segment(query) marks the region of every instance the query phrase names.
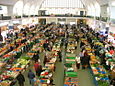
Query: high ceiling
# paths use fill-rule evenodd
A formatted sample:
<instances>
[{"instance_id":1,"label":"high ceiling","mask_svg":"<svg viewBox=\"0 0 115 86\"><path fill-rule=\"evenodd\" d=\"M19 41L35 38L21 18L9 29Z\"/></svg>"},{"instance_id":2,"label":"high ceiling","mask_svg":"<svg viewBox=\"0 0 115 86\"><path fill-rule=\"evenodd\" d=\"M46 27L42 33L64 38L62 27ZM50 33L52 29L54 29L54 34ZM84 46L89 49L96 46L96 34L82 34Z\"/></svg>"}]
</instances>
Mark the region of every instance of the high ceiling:
<instances>
[{"instance_id":1,"label":"high ceiling","mask_svg":"<svg viewBox=\"0 0 115 86\"><path fill-rule=\"evenodd\" d=\"M100 4L101 5L107 4L109 1L113 1L111 0L81 0L85 5L92 4L94 4L96 2ZM20 0L0 0L0 4L5 5L13 5L18 1ZM40 5L42 2L43 1L45 0L21 0L24 1L26 3L32 3L30 4Z\"/></svg>"},{"instance_id":2,"label":"high ceiling","mask_svg":"<svg viewBox=\"0 0 115 86\"><path fill-rule=\"evenodd\" d=\"M3 5L13 5L17 2L19 1L23 1L25 3L23 4L30 3L36 5L40 5L43 0L0 0L0 4Z\"/></svg>"},{"instance_id":3,"label":"high ceiling","mask_svg":"<svg viewBox=\"0 0 115 86\"><path fill-rule=\"evenodd\" d=\"M10 6L8 8L8 15L13 15L11 14L19 15L20 12L20 15L25 14L27 15L34 14L32 15L36 14L37 16L38 12L38 9L39 11L42 7L42 3L43 4L45 0L0 0L0 5ZM87 10L88 15L92 15L93 16L95 15L98 16L96 15L100 16L100 9L101 11L100 7L102 7L106 6L110 3L112 2L110 1L115 1L115 0L81 0L81 3L84 5L85 9L86 10ZM21 2L22 4L21 6L20 3L17 2ZM61 0L64 2L65 2L65 0ZM55 3L57 2L52 2ZM51 0L53 1L55 0ZM13 12L12 10L13 8Z\"/></svg>"}]
</instances>

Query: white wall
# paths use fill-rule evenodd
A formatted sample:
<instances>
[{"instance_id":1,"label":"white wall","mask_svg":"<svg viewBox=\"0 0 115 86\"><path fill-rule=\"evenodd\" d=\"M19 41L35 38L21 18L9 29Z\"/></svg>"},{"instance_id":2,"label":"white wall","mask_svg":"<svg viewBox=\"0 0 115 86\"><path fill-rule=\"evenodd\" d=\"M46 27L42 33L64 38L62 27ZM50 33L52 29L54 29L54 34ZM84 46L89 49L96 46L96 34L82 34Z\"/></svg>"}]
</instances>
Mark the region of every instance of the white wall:
<instances>
[{"instance_id":1,"label":"white wall","mask_svg":"<svg viewBox=\"0 0 115 86\"><path fill-rule=\"evenodd\" d=\"M66 21L67 24L70 24L71 22L75 22L75 24L77 24L76 19L77 18L68 18Z\"/></svg>"},{"instance_id":2,"label":"white wall","mask_svg":"<svg viewBox=\"0 0 115 86\"><path fill-rule=\"evenodd\" d=\"M113 7L110 7L110 12L111 10L110 14L110 18L111 18L115 19L115 6L111 6Z\"/></svg>"},{"instance_id":3,"label":"white wall","mask_svg":"<svg viewBox=\"0 0 115 86\"><path fill-rule=\"evenodd\" d=\"M46 18L46 23L52 23L53 22L57 23L57 19L55 18Z\"/></svg>"}]
</instances>

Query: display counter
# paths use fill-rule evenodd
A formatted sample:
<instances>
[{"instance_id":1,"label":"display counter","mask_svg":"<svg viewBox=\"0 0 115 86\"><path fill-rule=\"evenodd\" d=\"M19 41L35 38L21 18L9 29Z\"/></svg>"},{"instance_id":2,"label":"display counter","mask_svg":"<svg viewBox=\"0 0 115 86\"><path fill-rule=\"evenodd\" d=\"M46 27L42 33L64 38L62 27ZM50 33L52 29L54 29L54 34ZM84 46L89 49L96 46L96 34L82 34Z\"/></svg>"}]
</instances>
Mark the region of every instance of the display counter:
<instances>
[{"instance_id":1,"label":"display counter","mask_svg":"<svg viewBox=\"0 0 115 86\"><path fill-rule=\"evenodd\" d=\"M74 85L79 86L78 79L78 75L76 65L76 59L75 61L76 58L75 49L76 51L75 47L77 47L75 40L76 39L73 39L69 38L68 41L67 49L66 52L65 65L64 64L65 68L65 77L64 86Z\"/></svg>"},{"instance_id":2,"label":"display counter","mask_svg":"<svg viewBox=\"0 0 115 86\"><path fill-rule=\"evenodd\" d=\"M105 69L103 65L101 65L100 58L101 57L95 56L95 53L93 53L97 50L96 49L92 49L90 45L87 40L83 39L82 38L82 42L86 43L84 44L88 46L85 46L85 50L87 50L88 54L89 55L91 60L90 61L90 65L91 69L90 72L94 78L94 84L97 86L109 86L110 82L109 84L109 75L107 71ZM92 40L94 41L94 45L99 47L99 46L103 47L103 44L97 40Z\"/></svg>"},{"instance_id":3,"label":"display counter","mask_svg":"<svg viewBox=\"0 0 115 86\"><path fill-rule=\"evenodd\" d=\"M5 69L1 70L0 79L1 83L0 81L0 85L5 86L10 86L14 80L15 80L18 75L20 71L24 72L31 60L33 56L28 55L28 53L26 53L27 51L26 52L24 51L29 49L27 48L29 48L30 51L36 50L37 47L41 45L36 46L34 42L40 38L39 34L37 34L37 35L33 37L28 39L28 41L26 41L26 42L22 44L18 47L12 51L2 57L0 60L2 64L1 65L2 67L1 68L5 67L3 68ZM21 56L22 52L25 53L27 54L25 56ZM15 57L16 57L16 59L12 59ZM8 63L11 61L13 63ZM32 47L32 50L30 50L31 49ZM34 44L34 48L33 46ZM4 66L3 64L4 62ZM18 55L20 56L17 56Z\"/></svg>"},{"instance_id":4,"label":"display counter","mask_svg":"<svg viewBox=\"0 0 115 86\"><path fill-rule=\"evenodd\" d=\"M49 86L50 84L51 78L52 78L55 71L55 64L58 58L57 52L61 50L61 45L60 47L61 43L59 41L61 40L58 40L58 41L54 43L52 50L49 52L47 52L46 56L48 60L42 69L45 70L41 73L40 77L41 78L36 81L40 83L37 84L40 84L42 86Z\"/></svg>"}]
</instances>

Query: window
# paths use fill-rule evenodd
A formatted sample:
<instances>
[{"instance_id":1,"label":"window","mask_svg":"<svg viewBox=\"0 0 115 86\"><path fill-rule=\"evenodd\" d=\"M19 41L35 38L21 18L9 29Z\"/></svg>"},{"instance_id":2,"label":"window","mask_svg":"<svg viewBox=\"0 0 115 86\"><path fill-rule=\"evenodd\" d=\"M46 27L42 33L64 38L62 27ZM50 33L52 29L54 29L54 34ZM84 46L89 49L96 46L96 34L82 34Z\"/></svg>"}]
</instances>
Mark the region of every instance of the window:
<instances>
[{"instance_id":1,"label":"window","mask_svg":"<svg viewBox=\"0 0 115 86\"><path fill-rule=\"evenodd\" d=\"M20 15L21 16L23 12L23 1L18 1L14 6L13 10L13 14L17 16L18 15Z\"/></svg>"},{"instance_id":2,"label":"window","mask_svg":"<svg viewBox=\"0 0 115 86\"><path fill-rule=\"evenodd\" d=\"M7 6L4 6L0 5L0 14L7 15Z\"/></svg>"},{"instance_id":3,"label":"window","mask_svg":"<svg viewBox=\"0 0 115 86\"><path fill-rule=\"evenodd\" d=\"M40 9L42 9L46 10L46 14L68 14L68 13L72 14L76 14L78 10L78 8L83 9L84 9L84 6L82 2L80 1L82 0L44 0L44 2L42 4Z\"/></svg>"}]
</instances>

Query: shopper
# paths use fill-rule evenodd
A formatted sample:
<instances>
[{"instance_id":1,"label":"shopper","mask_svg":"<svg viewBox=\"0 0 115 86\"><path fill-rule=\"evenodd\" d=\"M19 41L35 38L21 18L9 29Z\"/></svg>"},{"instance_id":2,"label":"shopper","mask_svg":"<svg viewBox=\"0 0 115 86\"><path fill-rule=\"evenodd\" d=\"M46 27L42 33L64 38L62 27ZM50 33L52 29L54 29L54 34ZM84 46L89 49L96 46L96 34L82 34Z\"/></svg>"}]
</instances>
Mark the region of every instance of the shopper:
<instances>
[{"instance_id":1,"label":"shopper","mask_svg":"<svg viewBox=\"0 0 115 86\"><path fill-rule=\"evenodd\" d=\"M32 59L35 61L38 61L39 57L39 53L35 53Z\"/></svg>"},{"instance_id":2,"label":"shopper","mask_svg":"<svg viewBox=\"0 0 115 86\"><path fill-rule=\"evenodd\" d=\"M51 76L49 86L55 85L54 83L53 85L53 81L54 81L52 77Z\"/></svg>"},{"instance_id":3,"label":"shopper","mask_svg":"<svg viewBox=\"0 0 115 86\"><path fill-rule=\"evenodd\" d=\"M17 77L17 81L18 79L19 86L24 86L25 79L21 72L20 72L18 76Z\"/></svg>"},{"instance_id":4,"label":"shopper","mask_svg":"<svg viewBox=\"0 0 115 86\"><path fill-rule=\"evenodd\" d=\"M59 61L60 62L62 62L62 56L61 51L58 51Z\"/></svg>"},{"instance_id":5,"label":"shopper","mask_svg":"<svg viewBox=\"0 0 115 86\"><path fill-rule=\"evenodd\" d=\"M35 74L30 70L29 69L28 75L29 81L32 86L34 86L34 85L35 79L34 81L35 77Z\"/></svg>"},{"instance_id":6,"label":"shopper","mask_svg":"<svg viewBox=\"0 0 115 86\"><path fill-rule=\"evenodd\" d=\"M80 69L80 64L81 60L80 62L80 57L78 56L76 56L76 65L77 69Z\"/></svg>"},{"instance_id":7,"label":"shopper","mask_svg":"<svg viewBox=\"0 0 115 86\"><path fill-rule=\"evenodd\" d=\"M115 86L115 78L110 81L110 86Z\"/></svg>"},{"instance_id":8,"label":"shopper","mask_svg":"<svg viewBox=\"0 0 115 86\"><path fill-rule=\"evenodd\" d=\"M111 79L115 79L115 65L110 72L110 77Z\"/></svg>"},{"instance_id":9,"label":"shopper","mask_svg":"<svg viewBox=\"0 0 115 86\"><path fill-rule=\"evenodd\" d=\"M84 69L90 66L90 62L89 64L90 60L90 56L88 55L89 54L85 52L83 57L80 58L82 66L82 69Z\"/></svg>"},{"instance_id":10,"label":"shopper","mask_svg":"<svg viewBox=\"0 0 115 86\"><path fill-rule=\"evenodd\" d=\"M80 46L80 48L83 48L81 47L85 45L85 43L81 41Z\"/></svg>"},{"instance_id":11,"label":"shopper","mask_svg":"<svg viewBox=\"0 0 115 86\"><path fill-rule=\"evenodd\" d=\"M47 42L43 44L44 49L47 51L48 50L48 46L49 46L48 42Z\"/></svg>"},{"instance_id":12,"label":"shopper","mask_svg":"<svg viewBox=\"0 0 115 86\"><path fill-rule=\"evenodd\" d=\"M81 57L84 57L84 54L85 50L82 50L79 55L81 59Z\"/></svg>"},{"instance_id":13,"label":"shopper","mask_svg":"<svg viewBox=\"0 0 115 86\"><path fill-rule=\"evenodd\" d=\"M16 40L18 37L18 32L15 32Z\"/></svg>"},{"instance_id":14,"label":"shopper","mask_svg":"<svg viewBox=\"0 0 115 86\"><path fill-rule=\"evenodd\" d=\"M37 76L41 76L40 75L42 71L42 67L38 61L36 61L34 65L34 66L36 73Z\"/></svg>"},{"instance_id":15,"label":"shopper","mask_svg":"<svg viewBox=\"0 0 115 86\"><path fill-rule=\"evenodd\" d=\"M45 56L44 58L43 65L44 63L44 67L45 65L48 60L47 56Z\"/></svg>"}]
</instances>

